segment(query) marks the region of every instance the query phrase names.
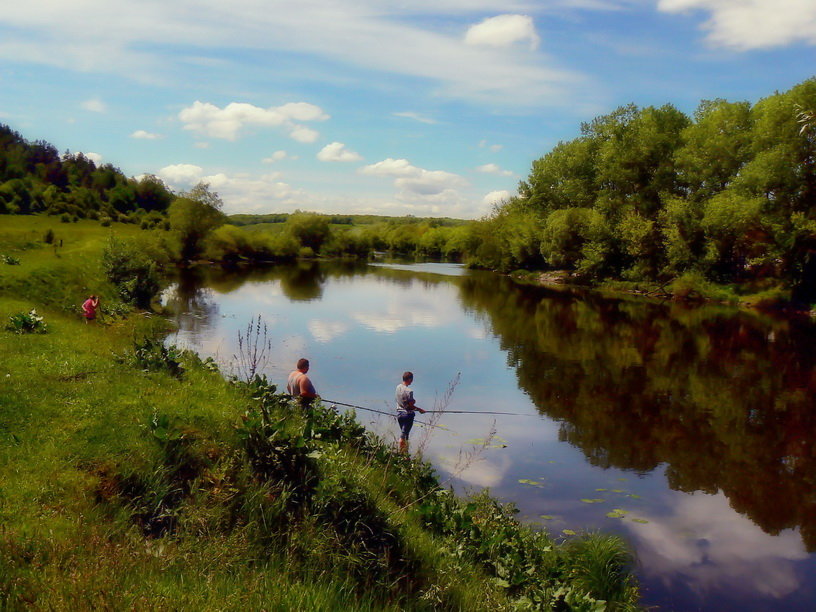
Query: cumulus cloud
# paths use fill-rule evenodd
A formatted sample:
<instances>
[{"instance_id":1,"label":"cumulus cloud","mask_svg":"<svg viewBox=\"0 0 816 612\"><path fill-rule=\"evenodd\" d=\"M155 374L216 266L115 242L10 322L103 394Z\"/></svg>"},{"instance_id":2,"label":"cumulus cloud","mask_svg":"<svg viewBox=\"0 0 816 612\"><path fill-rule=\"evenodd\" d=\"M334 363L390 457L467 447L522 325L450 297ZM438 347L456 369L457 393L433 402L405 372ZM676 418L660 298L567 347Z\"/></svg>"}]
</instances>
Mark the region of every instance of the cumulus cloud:
<instances>
[{"instance_id":1,"label":"cumulus cloud","mask_svg":"<svg viewBox=\"0 0 816 612\"><path fill-rule=\"evenodd\" d=\"M495 190L497 191L492 191L485 195L482 201L484 205L492 206L496 204L499 204L511 198L511 193L506 190Z\"/></svg>"},{"instance_id":2,"label":"cumulus cloud","mask_svg":"<svg viewBox=\"0 0 816 612\"><path fill-rule=\"evenodd\" d=\"M434 124L438 123L436 120L429 118L423 116L417 113L413 112L405 111L407 112L394 112L393 115L399 117L412 119L418 122L429 124Z\"/></svg>"},{"instance_id":3,"label":"cumulus cloud","mask_svg":"<svg viewBox=\"0 0 816 612\"><path fill-rule=\"evenodd\" d=\"M290 155L284 150L279 150L274 152L268 157L262 159L262 162L268 164L274 163L288 158L293 159L297 158Z\"/></svg>"},{"instance_id":4,"label":"cumulus cloud","mask_svg":"<svg viewBox=\"0 0 816 612\"><path fill-rule=\"evenodd\" d=\"M703 28L708 31L708 40L711 44L742 51L754 49L776 47L799 43L816 44L816 3L811 0L659 0L658 5L659 10L671 13L681 13L698 10L704 11L710 14L710 18L704 23Z\"/></svg>"},{"instance_id":5,"label":"cumulus cloud","mask_svg":"<svg viewBox=\"0 0 816 612\"><path fill-rule=\"evenodd\" d=\"M304 102L290 103L277 107L262 108L246 103L233 102L222 108L210 103L197 101L192 105L182 110L178 116L186 129L210 137L235 141L244 128L259 127L272 127L284 129L290 137L300 142L310 143L316 141L319 133L297 122L308 121L324 121L330 117L320 107Z\"/></svg>"},{"instance_id":6,"label":"cumulus cloud","mask_svg":"<svg viewBox=\"0 0 816 612\"><path fill-rule=\"evenodd\" d=\"M750 583L755 590L764 595L780 598L802 588L803 577L798 575L795 562L800 562L809 556L796 530L786 530L775 536L764 533L749 519L734 512L726 496L720 493L715 495L675 495L671 505L672 511L668 516L656 517L648 516L649 523L630 527L632 539L638 541L638 555L645 574L679 582L705 597L707 591L728 588L738 590L746 583Z\"/></svg>"},{"instance_id":7,"label":"cumulus cloud","mask_svg":"<svg viewBox=\"0 0 816 612\"><path fill-rule=\"evenodd\" d=\"M101 99L97 98L93 98L84 101L80 104L81 108L87 111L99 113L103 113L107 111L107 106Z\"/></svg>"},{"instance_id":8,"label":"cumulus cloud","mask_svg":"<svg viewBox=\"0 0 816 612\"><path fill-rule=\"evenodd\" d=\"M153 140L163 138L162 134L153 133L143 130L135 130L129 137L136 139L140 139Z\"/></svg>"},{"instance_id":9,"label":"cumulus cloud","mask_svg":"<svg viewBox=\"0 0 816 612\"><path fill-rule=\"evenodd\" d=\"M167 166L159 170L157 174L162 180L173 186L179 186L188 187L194 185L200 180L204 172L202 167L191 164L177 164Z\"/></svg>"},{"instance_id":10,"label":"cumulus cloud","mask_svg":"<svg viewBox=\"0 0 816 612\"><path fill-rule=\"evenodd\" d=\"M478 172L497 175L504 176L512 176L515 174L511 171L501 169L497 164L493 163L489 163L477 167L476 169Z\"/></svg>"},{"instance_id":11,"label":"cumulus cloud","mask_svg":"<svg viewBox=\"0 0 816 612\"><path fill-rule=\"evenodd\" d=\"M508 47L519 42L528 42L530 50L536 49L540 41L531 17L525 15L511 14L506 14L488 18L469 28L464 39L466 44L475 46Z\"/></svg>"},{"instance_id":12,"label":"cumulus cloud","mask_svg":"<svg viewBox=\"0 0 816 612\"><path fill-rule=\"evenodd\" d=\"M366 166L360 169L361 174L376 176L384 176L394 178L394 185L399 190L402 197L417 196L421 198L427 198L449 200L457 196L457 189L464 187L468 184L461 176L443 171L432 171L414 166L406 159L398 159L388 158L380 162Z\"/></svg>"},{"instance_id":13,"label":"cumulus cloud","mask_svg":"<svg viewBox=\"0 0 816 612\"><path fill-rule=\"evenodd\" d=\"M317 160L328 162L350 162L362 160L362 156L355 152L345 148L345 144L340 142L332 142L324 147L317 155Z\"/></svg>"},{"instance_id":14,"label":"cumulus cloud","mask_svg":"<svg viewBox=\"0 0 816 612\"><path fill-rule=\"evenodd\" d=\"M88 152L83 154L87 158L94 162L95 165L99 166L103 160L103 156L97 153L93 152Z\"/></svg>"}]
</instances>

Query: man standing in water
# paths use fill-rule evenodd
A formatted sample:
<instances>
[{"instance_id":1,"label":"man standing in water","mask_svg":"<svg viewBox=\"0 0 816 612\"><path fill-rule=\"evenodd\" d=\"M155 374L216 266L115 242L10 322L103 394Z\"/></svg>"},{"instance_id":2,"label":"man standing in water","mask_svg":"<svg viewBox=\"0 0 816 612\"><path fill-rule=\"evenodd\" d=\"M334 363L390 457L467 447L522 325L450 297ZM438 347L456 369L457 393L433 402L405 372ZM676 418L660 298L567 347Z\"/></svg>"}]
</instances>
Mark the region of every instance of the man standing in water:
<instances>
[{"instance_id":1,"label":"man standing in water","mask_svg":"<svg viewBox=\"0 0 816 612\"><path fill-rule=\"evenodd\" d=\"M413 380L413 374L409 371L405 371L402 377L402 382L396 387L395 396L397 407L397 417L401 432L399 443L399 451L403 453L407 452L409 434L413 425L416 410L423 414L425 410L416 405L412 390L408 389Z\"/></svg>"},{"instance_id":2,"label":"man standing in water","mask_svg":"<svg viewBox=\"0 0 816 612\"><path fill-rule=\"evenodd\" d=\"M311 381L307 375L310 365L308 359L302 358L297 361L296 369L289 374L287 382L287 392L302 405L307 405L311 403L313 399L317 397L316 391Z\"/></svg>"}]
</instances>

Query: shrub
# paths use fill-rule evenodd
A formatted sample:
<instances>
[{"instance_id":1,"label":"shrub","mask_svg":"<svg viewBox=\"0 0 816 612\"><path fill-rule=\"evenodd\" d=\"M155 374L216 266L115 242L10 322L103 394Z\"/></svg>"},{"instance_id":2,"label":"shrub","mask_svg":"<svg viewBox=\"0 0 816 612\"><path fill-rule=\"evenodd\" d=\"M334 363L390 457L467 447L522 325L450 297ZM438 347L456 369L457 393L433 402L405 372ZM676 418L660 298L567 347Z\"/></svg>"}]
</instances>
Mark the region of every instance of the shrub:
<instances>
[{"instance_id":1,"label":"shrub","mask_svg":"<svg viewBox=\"0 0 816 612\"><path fill-rule=\"evenodd\" d=\"M109 227L111 224L111 218L106 216L101 218L100 222L101 226L105 227Z\"/></svg>"},{"instance_id":2,"label":"shrub","mask_svg":"<svg viewBox=\"0 0 816 612\"><path fill-rule=\"evenodd\" d=\"M71 221L71 216L67 213L63 213L60 217L60 222L63 223L70 223Z\"/></svg>"},{"instance_id":3,"label":"shrub","mask_svg":"<svg viewBox=\"0 0 816 612\"><path fill-rule=\"evenodd\" d=\"M149 308L152 300L159 290L159 279L156 264L143 251L132 244L120 241L111 237L103 253L103 266L108 280L116 286L123 301L141 308Z\"/></svg>"},{"instance_id":4,"label":"shrub","mask_svg":"<svg viewBox=\"0 0 816 612\"><path fill-rule=\"evenodd\" d=\"M18 334L31 333L46 333L47 329L47 325L44 321L42 316L37 315L36 310L32 309L29 313L19 313L9 316L10 320L5 329Z\"/></svg>"},{"instance_id":5,"label":"shrub","mask_svg":"<svg viewBox=\"0 0 816 612\"><path fill-rule=\"evenodd\" d=\"M54 242L55 236L53 229L49 228L45 233L43 237L43 241L47 244L51 244Z\"/></svg>"},{"instance_id":6,"label":"shrub","mask_svg":"<svg viewBox=\"0 0 816 612\"><path fill-rule=\"evenodd\" d=\"M160 341L145 337L141 342L137 341L134 342L134 351L133 360L136 366L146 371L165 371L180 379L184 372L184 368L181 363L181 359L183 352L174 345L166 346Z\"/></svg>"},{"instance_id":7,"label":"shrub","mask_svg":"<svg viewBox=\"0 0 816 612\"><path fill-rule=\"evenodd\" d=\"M8 265L20 265L20 260L14 256L8 255L0 255L0 261Z\"/></svg>"}]
</instances>

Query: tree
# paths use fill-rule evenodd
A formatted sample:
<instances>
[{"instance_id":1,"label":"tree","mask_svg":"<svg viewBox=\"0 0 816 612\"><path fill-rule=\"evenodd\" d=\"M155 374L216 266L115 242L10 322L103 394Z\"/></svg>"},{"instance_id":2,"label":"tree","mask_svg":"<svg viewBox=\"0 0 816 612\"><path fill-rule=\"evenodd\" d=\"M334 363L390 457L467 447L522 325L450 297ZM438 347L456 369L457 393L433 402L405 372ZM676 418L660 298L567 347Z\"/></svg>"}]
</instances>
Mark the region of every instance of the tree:
<instances>
[{"instance_id":1,"label":"tree","mask_svg":"<svg viewBox=\"0 0 816 612\"><path fill-rule=\"evenodd\" d=\"M180 253L182 260L189 261L199 257L203 251L205 238L213 230L226 222L226 217L221 210L223 204L218 194L210 190L209 185L203 182L173 201L168 211L171 228L178 234L181 245Z\"/></svg>"},{"instance_id":2,"label":"tree","mask_svg":"<svg viewBox=\"0 0 816 612\"><path fill-rule=\"evenodd\" d=\"M321 247L328 237L330 231L328 220L325 216L313 213L296 212L287 219L285 232L296 239L302 246L311 248L315 253L319 252Z\"/></svg>"}]
</instances>

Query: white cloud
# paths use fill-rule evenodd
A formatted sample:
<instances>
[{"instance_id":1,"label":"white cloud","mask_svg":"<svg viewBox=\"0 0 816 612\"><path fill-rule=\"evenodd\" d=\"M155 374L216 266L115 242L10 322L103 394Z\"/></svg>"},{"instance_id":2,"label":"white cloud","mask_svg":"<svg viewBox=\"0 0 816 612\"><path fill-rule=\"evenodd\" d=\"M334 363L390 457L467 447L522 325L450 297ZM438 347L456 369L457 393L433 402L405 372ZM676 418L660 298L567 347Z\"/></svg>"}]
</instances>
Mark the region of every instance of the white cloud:
<instances>
[{"instance_id":1,"label":"white cloud","mask_svg":"<svg viewBox=\"0 0 816 612\"><path fill-rule=\"evenodd\" d=\"M631 536L639 542L637 548L641 567L646 575L653 574L665 580L682 582L685 588L690 588L706 600L706 593L711 590L740 589L743 584L750 583L759 593L775 597L782 597L802 587L801 579L793 562L806 559L808 555L798 533L793 530L786 530L774 536L765 533L749 519L734 512L725 496L721 493L716 495L694 494L675 494L671 505L672 513L665 517L647 517L650 523L639 525L631 524Z\"/></svg>"},{"instance_id":2,"label":"white cloud","mask_svg":"<svg viewBox=\"0 0 816 612\"><path fill-rule=\"evenodd\" d=\"M468 45L498 47L507 47L519 42L528 41L530 49L536 49L540 41L531 17L525 15L505 14L485 19L480 23L470 27L465 36L465 41Z\"/></svg>"},{"instance_id":3,"label":"white cloud","mask_svg":"<svg viewBox=\"0 0 816 612\"><path fill-rule=\"evenodd\" d=\"M144 130L135 130L129 137L136 139L140 139L153 140L162 138L164 137L160 134L148 132Z\"/></svg>"},{"instance_id":4,"label":"white cloud","mask_svg":"<svg viewBox=\"0 0 816 612\"><path fill-rule=\"evenodd\" d=\"M310 321L307 326L314 339L321 343L327 343L340 336L350 329L347 323L332 321L327 321L315 319Z\"/></svg>"},{"instance_id":5,"label":"white cloud","mask_svg":"<svg viewBox=\"0 0 816 612\"><path fill-rule=\"evenodd\" d=\"M492 191L485 195L482 201L483 204L490 206L501 203L507 200L511 197L511 193L506 190L495 190L497 191Z\"/></svg>"},{"instance_id":6,"label":"white cloud","mask_svg":"<svg viewBox=\"0 0 816 612\"><path fill-rule=\"evenodd\" d=\"M202 141L194 143L194 147L200 149L209 149L211 145L210 144L209 142Z\"/></svg>"},{"instance_id":7,"label":"white cloud","mask_svg":"<svg viewBox=\"0 0 816 612\"><path fill-rule=\"evenodd\" d=\"M362 167L359 172L366 175L393 177L395 187L400 190L398 197L405 198L415 197L428 198L438 201L454 201L458 195L457 190L468 184L460 175L437 170L431 171L414 166L407 159L398 159L388 158L380 162Z\"/></svg>"},{"instance_id":8,"label":"white cloud","mask_svg":"<svg viewBox=\"0 0 816 612\"><path fill-rule=\"evenodd\" d=\"M97 153L93 152L82 153L84 156L94 162L95 165L99 166L103 160L103 156Z\"/></svg>"},{"instance_id":9,"label":"white cloud","mask_svg":"<svg viewBox=\"0 0 816 612\"><path fill-rule=\"evenodd\" d=\"M344 143L336 142L332 142L319 151L317 155L317 160L328 162L350 162L362 160L362 156L355 152L346 149Z\"/></svg>"},{"instance_id":10,"label":"white cloud","mask_svg":"<svg viewBox=\"0 0 816 612\"><path fill-rule=\"evenodd\" d=\"M659 10L671 13L681 13L698 10L710 13L710 17L702 27L709 32L708 40L711 44L742 51L754 49L777 47L798 43L816 44L816 3L812 0L659 0L658 5Z\"/></svg>"},{"instance_id":11,"label":"white cloud","mask_svg":"<svg viewBox=\"0 0 816 612\"><path fill-rule=\"evenodd\" d=\"M191 164L177 164L163 167L157 172L157 176L172 186L179 187L179 186L188 187L197 183L203 175L203 168L199 166Z\"/></svg>"},{"instance_id":12,"label":"white cloud","mask_svg":"<svg viewBox=\"0 0 816 612\"><path fill-rule=\"evenodd\" d=\"M271 164L284 159L290 158L295 159L289 155L285 150L279 150L274 152L268 157L262 159L263 163Z\"/></svg>"},{"instance_id":13,"label":"white cloud","mask_svg":"<svg viewBox=\"0 0 816 612\"><path fill-rule=\"evenodd\" d=\"M397 112L391 113L395 116L399 117L412 119L419 122L427 124L437 124L438 122L433 119L425 117L419 114L414 112L407 112Z\"/></svg>"},{"instance_id":14,"label":"white cloud","mask_svg":"<svg viewBox=\"0 0 816 612\"><path fill-rule=\"evenodd\" d=\"M331 61L332 73L340 78L364 70L430 81L432 92L453 98L497 104L541 107L541 103L563 104L564 87L574 85L580 77L574 72L554 66L551 59L532 54L510 54L484 44L466 45L447 26L451 17L475 19L487 14L531 11L542 7L528 0L497 0L421 2L386 5L374 0L356 0L352 2L276 0L273 11L257 0L235 0L228 5L217 0L135 3L124 0L84 0L82 12L60 0L42 0L5 6L0 19L5 27L0 47L0 59L52 65L66 70L124 75L145 83L175 83L192 66L201 65L200 58L217 67L232 59L236 51L249 50L262 61L245 63L260 79L278 51ZM509 40L536 42L527 22L517 21L491 32L482 26L481 41L496 44ZM622 4L625 0L559 0L558 6L597 8ZM172 55L165 51L168 39L179 53ZM440 18L416 20L415 15ZM520 13L509 18L525 19Z\"/></svg>"},{"instance_id":15,"label":"white cloud","mask_svg":"<svg viewBox=\"0 0 816 612\"><path fill-rule=\"evenodd\" d=\"M487 148L493 152L498 152L503 149L503 145L499 144L489 144L485 139L479 142L479 148Z\"/></svg>"},{"instance_id":16,"label":"white cloud","mask_svg":"<svg viewBox=\"0 0 816 612\"><path fill-rule=\"evenodd\" d=\"M503 176L512 176L515 174L511 171L501 169L497 164L493 163L489 163L477 167L476 169L478 172Z\"/></svg>"},{"instance_id":17,"label":"white cloud","mask_svg":"<svg viewBox=\"0 0 816 612\"><path fill-rule=\"evenodd\" d=\"M243 129L250 127L281 127L295 140L308 143L315 141L320 134L298 123L295 121L323 121L329 118L319 107L308 103L290 103L277 107L262 108L246 103L233 102L222 108L212 104L197 101L191 106L183 109L178 116L186 129L213 138L236 140Z\"/></svg>"},{"instance_id":18,"label":"white cloud","mask_svg":"<svg viewBox=\"0 0 816 612\"><path fill-rule=\"evenodd\" d=\"M93 98L84 101L80 104L81 108L87 111L99 113L105 113L107 110L107 105L103 101L98 98Z\"/></svg>"}]
</instances>

